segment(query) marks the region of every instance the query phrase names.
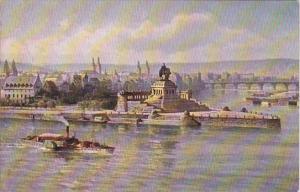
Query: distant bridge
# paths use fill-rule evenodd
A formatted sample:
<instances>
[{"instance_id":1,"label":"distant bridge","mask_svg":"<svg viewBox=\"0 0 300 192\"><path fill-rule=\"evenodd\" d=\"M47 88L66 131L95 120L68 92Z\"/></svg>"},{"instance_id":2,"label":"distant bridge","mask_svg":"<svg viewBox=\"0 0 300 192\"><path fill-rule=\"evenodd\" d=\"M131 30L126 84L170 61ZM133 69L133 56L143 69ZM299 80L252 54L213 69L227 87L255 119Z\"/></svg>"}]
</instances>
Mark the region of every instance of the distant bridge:
<instances>
[{"instance_id":1,"label":"distant bridge","mask_svg":"<svg viewBox=\"0 0 300 192\"><path fill-rule=\"evenodd\" d=\"M251 90L251 87L254 85L258 86L260 90L263 90L264 86L267 85L267 84L272 86L275 91L277 86L278 85L283 85L285 88L285 90L289 90L289 86L292 85L296 86L296 89L299 90L299 81L297 80L239 80L235 81L231 80L215 80L217 81L212 81L204 82L205 86L213 89L217 86L219 86L224 89L226 89L227 85L234 85L232 86L236 89L238 89L239 85L243 85L247 87L248 90Z\"/></svg>"}]
</instances>

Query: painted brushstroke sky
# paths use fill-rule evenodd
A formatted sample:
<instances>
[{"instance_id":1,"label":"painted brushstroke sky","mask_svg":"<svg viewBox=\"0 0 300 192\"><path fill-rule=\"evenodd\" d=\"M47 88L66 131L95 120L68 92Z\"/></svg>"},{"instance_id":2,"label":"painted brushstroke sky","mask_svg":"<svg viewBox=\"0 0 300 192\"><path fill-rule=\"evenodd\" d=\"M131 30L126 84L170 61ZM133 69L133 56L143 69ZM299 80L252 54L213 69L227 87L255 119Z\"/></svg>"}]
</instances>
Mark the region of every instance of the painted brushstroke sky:
<instances>
[{"instance_id":1,"label":"painted brushstroke sky","mask_svg":"<svg viewBox=\"0 0 300 192\"><path fill-rule=\"evenodd\" d=\"M138 60L148 60L152 62L201 62L223 60L237 60L275 58L299 58L299 9L297 1L213 1L102 1L86 0L78 1L58 0L32 1L0 0L1 41L0 60L11 59L35 64L56 63L77 63L90 61L92 57L100 57L102 63L134 63Z\"/></svg>"}]
</instances>

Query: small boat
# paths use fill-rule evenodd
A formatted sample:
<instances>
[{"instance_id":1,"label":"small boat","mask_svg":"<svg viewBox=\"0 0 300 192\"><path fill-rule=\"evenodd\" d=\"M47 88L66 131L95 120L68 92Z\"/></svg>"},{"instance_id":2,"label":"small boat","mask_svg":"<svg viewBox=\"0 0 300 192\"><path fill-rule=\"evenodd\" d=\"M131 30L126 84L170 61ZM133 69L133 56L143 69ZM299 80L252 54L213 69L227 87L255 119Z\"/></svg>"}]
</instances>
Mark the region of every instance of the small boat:
<instances>
[{"instance_id":1,"label":"small boat","mask_svg":"<svg viewBox=\"0 0 300 192\"><path fill-rule=\"evenodd\" d=\"M297 100L289 100L288 103L288 105L293 105L297 106L298 102Z\"/></svg>"},{"instance_id":2,"label":"small boat","mask_svg":"<svg viewBox=\"0 0 300 192\"><path fill-rule=\"evenodd\" d=\"M253 99L252 102L254 105L260 105L262 101L258 99Z\"/></svg>"},{"instance_id":3,"label":"small boat","mask_svg":"<svg viewBox=\"0 0 300 192\"><path fill-rule=\"evenodd\" d=\"M56 151L70 151L75 152L90 153L94 153L106 155L110 155L113 154L115 148L114 147L103 144L97 143L99 142L87 141L82 141L76 138L75 136L69 137L69 128L67 125L66 132L66 136L58 134L49 133L45 133L38 135L30 135L22 139L23 144L32 146L47 150Z\"/></svg>"},{"instance_id":4,"label":"small boat","mask_svg":"<svg viewBox=\"0 0 300 192\"><path fill-rule=\"evenodd\" d=\"M109 118L105 116L98 116L94 117L94 122L99 123L107 123L109 120Z\"/></svg>"}]
</instances>

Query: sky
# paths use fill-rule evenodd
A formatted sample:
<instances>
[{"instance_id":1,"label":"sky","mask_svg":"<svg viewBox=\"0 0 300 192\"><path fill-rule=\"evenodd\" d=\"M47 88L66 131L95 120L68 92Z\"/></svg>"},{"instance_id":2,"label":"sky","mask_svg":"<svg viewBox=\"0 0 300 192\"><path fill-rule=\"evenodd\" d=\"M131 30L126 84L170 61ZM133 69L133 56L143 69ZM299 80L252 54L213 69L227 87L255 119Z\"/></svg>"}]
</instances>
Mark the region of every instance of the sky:
<instances>
[{"instance_id":1,"label":"sky","mask_svg":"<svg viewBox=\"0 0 300 192\"><path fill-rule=\"evenodd\" d=\"M203 62L227 60L244 60L274 58L299 58L299 7L297 1L176 1L141 1L135 0L130 1L66 0L21 1L17 0L1 0L0 5L0 60L13 60L41 65L46 64L79 63L90 62L92 57L100 58L101 63L128 64L136 64L138 60L143 63L146 59L150 62Z\"/></svg>"}]
</instances>

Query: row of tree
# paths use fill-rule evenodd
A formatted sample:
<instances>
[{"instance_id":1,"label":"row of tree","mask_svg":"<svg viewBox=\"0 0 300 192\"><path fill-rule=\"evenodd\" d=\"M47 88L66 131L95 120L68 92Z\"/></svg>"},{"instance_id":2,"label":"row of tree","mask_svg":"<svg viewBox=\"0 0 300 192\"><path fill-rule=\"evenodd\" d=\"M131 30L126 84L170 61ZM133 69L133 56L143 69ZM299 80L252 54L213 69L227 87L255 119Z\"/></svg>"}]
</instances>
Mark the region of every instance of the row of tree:
<instances>
[{"instance_id":1,"label":"row of tree","mask_svg":"<svg viewBox=\"0 0 300 192\"><path fill-rule=\"evenodd\" d=\"M109 80L103 80L98 82L94 84L88 83L84 85L80 82L75 79L69 86L68 91L64 90L60 91L56 85L53 81L46 81L42 89L38 92L37 97L41 97L47 100L54 100L61 104L77 104L77 102L98 100L105 101L109 100L110 105L116 104L117 98L115 93L111 89L113 83ZM107 108L113 108L116 106L104 106ZM107 102L102 102L103 104L107 104Z\"/></svg>"}]
</instances>

